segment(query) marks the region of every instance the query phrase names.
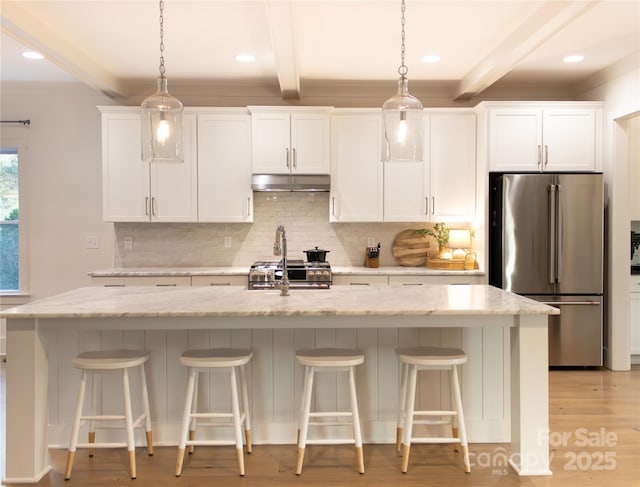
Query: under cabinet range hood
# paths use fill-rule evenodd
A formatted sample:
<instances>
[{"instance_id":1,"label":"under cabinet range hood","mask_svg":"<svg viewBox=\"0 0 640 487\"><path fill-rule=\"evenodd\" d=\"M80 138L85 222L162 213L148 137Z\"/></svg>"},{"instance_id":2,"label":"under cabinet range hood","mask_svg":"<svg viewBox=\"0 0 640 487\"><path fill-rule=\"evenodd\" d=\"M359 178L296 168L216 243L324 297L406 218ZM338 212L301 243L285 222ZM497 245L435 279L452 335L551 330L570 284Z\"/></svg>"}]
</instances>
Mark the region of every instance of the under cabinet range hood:
<instances>
[{"instance_id":1,"label":"under cabinet range hood","mask_svg":"<svg viewBox=\"0 0 640 487\"><path fill-rule=\"evenodd\" d=\"M253 191L322 191L326 192L330 190L330 175L301 175L279 174L254 174L252 177L252 182L251 186Z\"/></svg>"}]
</instances>

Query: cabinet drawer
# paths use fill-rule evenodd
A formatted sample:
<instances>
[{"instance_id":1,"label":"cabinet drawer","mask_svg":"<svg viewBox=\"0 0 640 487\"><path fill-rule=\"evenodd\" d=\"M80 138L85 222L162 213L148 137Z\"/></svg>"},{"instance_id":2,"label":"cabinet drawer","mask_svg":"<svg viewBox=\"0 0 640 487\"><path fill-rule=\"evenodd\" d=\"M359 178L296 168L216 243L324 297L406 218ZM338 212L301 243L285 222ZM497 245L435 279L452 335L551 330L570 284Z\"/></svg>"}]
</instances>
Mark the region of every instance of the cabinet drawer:
<instances>
[{"instance_id":1,"label":"cabinet drawer","mask_svg":"<svg viewBox=\"0 0 640 487\"><path fill-rule=\"evenodd\" d=\"M478 276L462 275L458 276L454 275L435 275L431 276L389 276L389 285L420 285L437 284L441 285L450 284L480 284L484 283L484 276Z\"/></svg>"},{"instance_id":2,"label":"cabinet drawer","mask_svg":"<svg viewBox=\"0 0 640 487\"><path fill-rule=\"evenodd\" d=\"M333 285L372 285L381 284L388 285L388 277L384 275L359 276L355 275L339 276L333 275Z\"/></svg>"},{"instance_id":3,"label":"cabinet drawer","mask_svg":"<svg viewBox=\"0 0 640 487\"><path fill-rule=\"evenodd\" d=\"M248 275L209 275L205 276L191 276L191 285L194 286L247 286Z\"/></svg>"},{"instance_id":4,"label":"cabinet drawer","mask_svg":"<svg viewBox=\"0 0 640 487\"><path fill-rule=\"evenodd\" d=\"M137 286L191 286L191 277L187 276L145 276L143 277L92 277L92 282L94 286L114 287Z\"/></svg>"}]
</instances>

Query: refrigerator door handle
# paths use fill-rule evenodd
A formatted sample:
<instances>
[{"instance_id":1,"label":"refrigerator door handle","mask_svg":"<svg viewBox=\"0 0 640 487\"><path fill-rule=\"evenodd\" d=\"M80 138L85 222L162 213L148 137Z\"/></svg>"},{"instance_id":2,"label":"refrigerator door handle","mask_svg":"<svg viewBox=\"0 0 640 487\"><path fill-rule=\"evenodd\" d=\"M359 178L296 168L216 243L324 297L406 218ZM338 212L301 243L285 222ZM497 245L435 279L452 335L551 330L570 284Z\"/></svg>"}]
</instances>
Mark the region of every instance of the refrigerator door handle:
<instances>
[{"instance_id":1,"label":"refrigerator door handle","mask_svg":"<svg viewBox=\"0 0 640 487\"><path fill-rule=\"evenodd\" d=\"M548 280L549 284L554 284L556 275L556 215L557 217L556 208L556 185L550 184L548 188L549 219L548 244L549 251L548 254Z\"/></svg>"},{"instance_id":2,"label":"refrigerator door handle","mask_svg":"<svg viewBox=\"0 0 640 487\"><path fill-rule=\"evenodd\" d=\"M563 257L562 253L563 245L563 234L562 189L564 188L560 184L556 186L556 258L556 283L560 283L562 280L563 267L562 266Z\"/></svg>"}]
</instances>

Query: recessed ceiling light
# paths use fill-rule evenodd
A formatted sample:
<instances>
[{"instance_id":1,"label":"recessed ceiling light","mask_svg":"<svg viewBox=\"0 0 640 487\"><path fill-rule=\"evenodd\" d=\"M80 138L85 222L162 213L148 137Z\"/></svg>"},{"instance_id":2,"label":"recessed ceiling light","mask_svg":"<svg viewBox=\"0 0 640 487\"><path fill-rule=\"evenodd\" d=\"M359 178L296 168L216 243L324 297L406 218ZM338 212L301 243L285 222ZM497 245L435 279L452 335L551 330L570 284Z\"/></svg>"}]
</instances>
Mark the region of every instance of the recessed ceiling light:
<instances>
[{"instance_id":1,"label":"recessed ceiling light","mask_svg":"<svg viewBox=\"0 0 640 487\"><path fill-rule=\"evenodd\" d=\"M41 53L34 51L26 51L22 53L22 56L28 59L39 60L43 59L44 57Z\"/></svg>"},{"instance_id":2,"label":"recessed ceiling light","mask_svg":"<svg viewBox=\"0 0 640 487\"><path fill-rule=\"evenodd\" d=\"M252 62L256 59L255 58L254 56L250 54L239 54L234 57L236 61L245 63Z\"/></svg>"},{"instance_id":3,"label":"recessed ceiling light","mask_svg":"<svg viewBox=\"0 0 640 487\"><path fill-rule=\"evenodd\" d=\"M440 56L435 54L430 54L422 57L421 60L424 63L435 63L440 61Z\"/></svg>"},{"instance_id":4,"label":"recessed ceiling light","mask_svg":"<svg viewBox=\"0 0 640 487\"><path fill-rule=\"evenodd\" d=\"M566 63L575 63L580 62L584 60L584 56L582 55L570 55L563 58L563 61Z\"/></svg>"}]
</instances>

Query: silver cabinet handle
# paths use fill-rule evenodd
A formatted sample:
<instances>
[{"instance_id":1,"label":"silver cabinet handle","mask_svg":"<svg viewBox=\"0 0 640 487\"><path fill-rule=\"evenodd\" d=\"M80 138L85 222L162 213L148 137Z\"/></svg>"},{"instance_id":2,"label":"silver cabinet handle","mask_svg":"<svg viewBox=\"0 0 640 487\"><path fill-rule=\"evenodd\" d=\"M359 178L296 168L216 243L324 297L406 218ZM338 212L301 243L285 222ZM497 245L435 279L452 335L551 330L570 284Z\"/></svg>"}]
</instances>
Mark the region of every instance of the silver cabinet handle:
<instances>
[{"instance_id":1,"label":"silver cabinet handle","mask_svg":"<svg viewBox=\"0 0 640 487\"><path fill-rule=\"evenodd\" d=\"M542 163L542 149L541 145L537 145L537 164L539 167Z\"/></svg>"},{"instance_id":2,"label":"silver cabinet handle","mask_svg":"<svg viewBox=\"0 0 640 487\"><path fill-rule=\"evenodd\" d=\"M153 216L157 216L156 199L157 198L153 197L151 199L151 215Z\"/></svg>"},{"instance_id":3,"label":"silver cabinet handle","mask_svg":"<svg viewBox=\"0 0 640 487\"><path fill-rule=\"evenodd\" d=\"M548 164L549 160L548 149L548 145L545 144L544 149L545 156L544 161L545 168Z\"/></svg>"},{"instance_id":4,"label":"silver cabinet handle","mask_svg":"<svg viewBox=\"0 0 640 487\"><path fill-rule=\"evenodd\" d=\"M162 283L158 283L157 282L156 287L177 287L177 284L173 283L168 283L164 284Z\"/></svg>"},{"instance_id":5,"label":"silver cabinet handle","mask_svg":"<svg viewBox=\"0 0 640 487\"><path fill-rule=\"evenodd\" d=\"M145 215L149 217L150 211L149 196L145 197Z\"/></svg>"},{"instance_id":6,"label":"silver cabinet handle","mask_svg":"<svg viewBox=\"0 0 640 487\"><path fill-rule=\"evenodd\" d=\"M336 217L335 208L335 197L330 198L332 199L331 212L332 216Z\"/></svg>"},{"instance_id":7,"label":"silver cabinet handle","mask_svg":"<svg viewBox=\"0 0 640 487\"><path fill-rule=\"evenodd\" d=\"M428 215L429 213L429 198L427 195L425 198L425 215Z\"/></svg>"},{"instance_id":8,"label":"silver cabinet handle","mask_svg":"<svg viewBox=\"0 0 640 487\"><path fill-rule=\"evenodd\" d=\"M401 285L406 286L421 286L424 284L422 283L404 283Z\"/></svg>"},{"instance_id":9,"label":"silver cabinet handle","mask_svg":"<svg viewBox=\"0 0 640 487\"><path fill-rule=\"evenodd\" d=\"M369 286L370 284L371 283L361 282L351 282L350 285L355 286Z\"/></svg>"},{"instance_id":10,"label":"silver cabinet handle","mask_svg":"<svg viewBox=\"0 0 640 487\"><path fill-rule=\"evenodd\" d=\"M285 149L286 153L286 166L289 170L290 168L290 157L289 148L287 148Z\"/></svg>"},{"instance_id":11,"label":"silver cabinet handle","mask_svg":"<svg viewBox=\"0 0 640 487\"><path fill-rule=\"evenodd\" d=\"M294 169L297 168L297 153L295 148L293 148L292 150L293 158L292 156L293 162L293 167Z\"/></svg>"},{"instance_id":12,"label":"silver cabinet handle","mask_svg":"<svg viewBox=\"0 0 640 487\"><path fill-rule=\"evenodd\" d=\"M232 284L229 282L211 282L210 281L209 286L229 286Z\"/></svg>"},{"instance_id":13,"label":"silver cabinet handle","mask_svg":"<svg viewBox=\"0 0 640 487\"><path fill-rule=\"evenodd\" d=\"M435 215L436 211L435 200L435 196L432 196L431 199L432 200L431 213L433 215Z\"/></svg>"},{"instance_id":14,"label":"silver cabinet handle","mask_svg":"<svg viewBox=\"0 0 640 487\"><path fill-rule=\"evenodd\" d=\"M248 206L247 207L247 215L248 217L251 216L251 196L247 197Z\"/></svg>"}]
</instances>

